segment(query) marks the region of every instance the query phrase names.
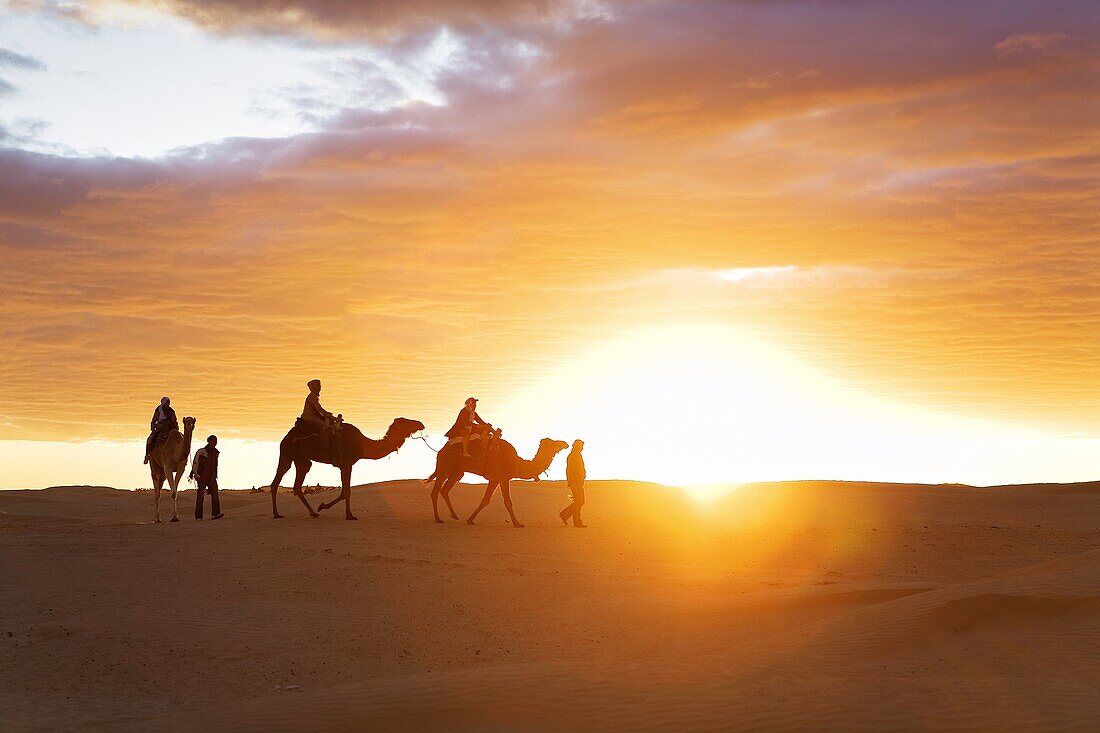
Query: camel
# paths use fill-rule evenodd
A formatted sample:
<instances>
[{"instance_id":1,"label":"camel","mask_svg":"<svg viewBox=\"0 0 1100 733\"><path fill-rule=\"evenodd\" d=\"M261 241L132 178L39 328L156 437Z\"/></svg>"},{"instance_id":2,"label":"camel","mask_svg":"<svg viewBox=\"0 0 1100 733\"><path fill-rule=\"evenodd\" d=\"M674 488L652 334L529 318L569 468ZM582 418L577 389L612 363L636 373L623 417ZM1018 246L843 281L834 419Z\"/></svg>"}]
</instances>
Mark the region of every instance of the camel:
<instances>
[{"instance_id":1,"label":"camel","mask_svg":"<svg viewBox=\"0 0 1100 733\"><path fill-rule=\"evenodd\" d=\"M424 429L423 423L398 416L394 420L381 440L374 440L366 437L353 425L344 423L340 432L330 439L335 450L321 451L318 437L300 418L280 443L278 465L274 479L270 484L273 518L282 519L277 508L277 497L280 481L293 463L296 470L293 492L302 502L313 518L320 516L312 507L302 491L303 482L313 463L323 463L340 468L342 489L341 494L333 500L319 505L318 511L330 508L341 501L345 501L346 520L358 519L352 513L350 499L351 495L350 482L353 465L361 459L377 460L398 450L411 435Z\"/></svg>"},{"instance_id":2,"label":"camel","mask_svg":"<svg viewBox=\"0 0 1100 733\"><path fill-rule=\"evenodd\" d=\"M441 493L452 519L459 519L449 499L449 491L469 472L484 477L488 483L480 504L466 521L472 525L476 517L489 504L496 487L500 487L506 509L515 528L524 528L515 515L510 495L510 480L515 479L538 479L549 467L557 454L569 447L566 442L543 438L535 455L530 461L520 458L513 444L496 437L488 454L471 457L463 457L460 443L453 443L442 448L437 455L436 470L425 482L435 481L431 494L435 523L443 523L438 511L437 500Z\"/></svg>"},{"instance_id":3,"label":"camel","mask_svg":"<svg viewBox=\"0 0 1100 733\"><path fill-rule=\"evenodd\" d=\"M173 430L151 450L149 463L153 485L155 510L155 523L161 522L159 507L161 488L167 478L172 496L172 522L180 522L177 510L177 489L186 469L190 453L191 442L196 421L195 417L183 417L184 434Z\"/></svg>"}]
</instances>

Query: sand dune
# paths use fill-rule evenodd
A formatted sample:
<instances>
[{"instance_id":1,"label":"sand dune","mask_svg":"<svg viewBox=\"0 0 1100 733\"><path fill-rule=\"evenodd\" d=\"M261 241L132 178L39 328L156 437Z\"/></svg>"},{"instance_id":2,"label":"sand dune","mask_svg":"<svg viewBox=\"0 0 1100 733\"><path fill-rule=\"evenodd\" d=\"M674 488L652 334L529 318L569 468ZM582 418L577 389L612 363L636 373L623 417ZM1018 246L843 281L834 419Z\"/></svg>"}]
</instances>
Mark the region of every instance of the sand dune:
<instances>
[{"instance_id":1,"label":"sand dune","mask_svg":"<svg viewBox=\"0 0 1100 733\"><path fill-rule=\"evenodd\" d=\"M1100 705L1091 688L1100 671L1100 495L1091 486L939 487L811 482L740 487L724 498L700 504L674 489L629 482L596 482L589 488L588 530L564 529L555 516L565 490L554 482L518 485L515 506L528 528L512 529L501 506L491 506L478 526L432 524L425 486L411 481L357 487L354 500L361 522L344 522L339 509L312 521L292 497L280 498L285 520L271 521L267 494L226 493L224 522L192 521L193 492L182 492L180 524L151 525L151 496L97 487L62 487L36 492L0 492L0 604L0 720L5 730L150 727L273 730L372 728L388 730L1094 730ZM460 514L472 509L482 488L461 485L454 494Z\"/></svg>"}]
</instances>

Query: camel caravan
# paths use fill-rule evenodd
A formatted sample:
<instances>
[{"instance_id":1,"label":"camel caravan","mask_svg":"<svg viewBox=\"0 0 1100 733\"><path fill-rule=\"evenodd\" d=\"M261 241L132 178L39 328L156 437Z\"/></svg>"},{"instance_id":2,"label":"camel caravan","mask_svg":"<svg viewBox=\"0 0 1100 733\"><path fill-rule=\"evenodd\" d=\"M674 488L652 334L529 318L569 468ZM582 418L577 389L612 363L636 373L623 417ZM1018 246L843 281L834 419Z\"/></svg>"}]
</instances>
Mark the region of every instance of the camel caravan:
<instances>
[{"instance_id":1,"label":"camel caravan","mask_svg":"<svg viewBox=\"0 0 1100 733\"><path fill-rule=\"evenodd\" d=\"M302 414L280 442L278 462L270 488L273 519L283 518L278 509L279 484L292 465L295 469L293 492L313 519L343 501L346 520L356 520L351 504L351 479L353 466L362 459L377 460L397 451L406 441L426 428L422 422L402 417L394 418L382 439L373 440L320 405L321 382L315 379L306 384L309 388ZM482 419L476 412L477 400L469 397L451 428L445 434L449 441L437 452L435 470L424 482L433 485L430 494L435 523L442 523L437 504L441 495L451 519L460 520L450 500L450 491L469 472L485 478L488 483L480 503L465 522L472 525L499 488L513 528L524 527L515 514L510 492L510 481L518 479L538 481L559 453L570 447L567 442L544 438L531 460L521 458L513 445L502 438L503 432ZM166 479L172 500L171 522L178 522L177 490L187 468L196 421L194 417L184 417L182 434L169 398L165 396L154 412L146 445L145 461L150 467L154 499L154 522L161 523L160 498ZM217 482L218 450L217 437L212 435L194 457L188 478L197 482L195 519L203 519L204 496L209 495L212 503L212 519L222 519ZM304 481L314 462L332 465L340 470L341 492L336 498L313 507L303 490ZM580 453L583 442L575 441L567 465L567 477L573 503L558 515L565 524L571 517L575 527L585 527L579 516L583 503L584 465Z\"/></svg>"}]
</instances>

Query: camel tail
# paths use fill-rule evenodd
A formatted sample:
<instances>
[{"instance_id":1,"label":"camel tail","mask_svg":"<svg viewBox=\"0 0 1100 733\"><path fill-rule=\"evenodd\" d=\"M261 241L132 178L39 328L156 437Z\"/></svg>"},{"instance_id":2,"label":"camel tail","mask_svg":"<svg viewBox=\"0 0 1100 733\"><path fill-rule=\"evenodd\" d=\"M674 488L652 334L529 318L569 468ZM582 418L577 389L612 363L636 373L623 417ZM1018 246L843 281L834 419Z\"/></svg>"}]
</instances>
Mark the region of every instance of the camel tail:
<instances>
[{"instance_id":1,"label":"camel tail","mask_svg":"<svg viewBox=\"0 0 1100 733\"><path fill-rule=\"evenodd\" d=\"M437 476L437 472L433 472L430 476L422 481L426 484L430 483L435 480L436 476Z\"/></svg>"}]
</instances>

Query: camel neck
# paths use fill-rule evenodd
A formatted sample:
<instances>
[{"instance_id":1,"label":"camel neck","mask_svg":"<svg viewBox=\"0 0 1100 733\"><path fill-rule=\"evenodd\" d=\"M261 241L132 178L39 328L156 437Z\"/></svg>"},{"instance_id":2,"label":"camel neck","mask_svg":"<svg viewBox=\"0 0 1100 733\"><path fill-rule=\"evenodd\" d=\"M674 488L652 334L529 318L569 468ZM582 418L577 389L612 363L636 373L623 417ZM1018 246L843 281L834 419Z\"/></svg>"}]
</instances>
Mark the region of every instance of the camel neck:
<instances>
[{"instance_id":1,"label":"camel neck","mask_svg":"<svg viewBox=\"0 0 1100 733\"><path fill-rule=\"evenodd\" d=\"M549 450L542 450L540 449L533 458L531 462L536 470L536 472L540 474L549 468L553 460L554 454Z\"/></svg>"},{"instance_id":2,"label":"camel neck","mask_svg":"<svg viewBox=\"0 0 1100 733\"><path fill-rule=\"evenodd\" d=\"M517 472L516 478L529 479L534 479L549 468L552 458L542 451L540 451L530 460L520 459L518 466L521 470Z\"/></svg>"},{"instance_id":3,"label":"camel neck","mask_svg":"<svg viewBox=\"0 0 1100 733\"><path fill-rule=\"evenodd\" d=\"M360 436L360 451L361 457L371 459L381 458L394 452L400 448L404 441L388 432L379 440L373 440L364 436Z\"/></svg>"}]
</instances>

